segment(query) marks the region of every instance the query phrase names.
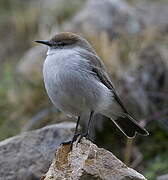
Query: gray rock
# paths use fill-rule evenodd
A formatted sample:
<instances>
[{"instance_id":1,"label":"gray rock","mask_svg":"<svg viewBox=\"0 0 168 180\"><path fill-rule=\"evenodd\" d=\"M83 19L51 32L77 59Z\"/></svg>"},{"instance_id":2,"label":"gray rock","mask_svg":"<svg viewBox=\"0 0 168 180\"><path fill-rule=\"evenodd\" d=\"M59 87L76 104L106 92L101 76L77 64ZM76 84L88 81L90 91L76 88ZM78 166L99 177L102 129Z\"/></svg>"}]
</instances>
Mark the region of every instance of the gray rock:
<instances>
[{"instance_id":1,"label":"gray rock","mask_svg":"<svg viewBox=\"0 0 168 180\"><path fill-rule=\"evenodd\" d=\"M98 148L96 145L89 141L83 138L81 142L77 145L76 142L73 144L73 148L71 152L69 152L69 145L64 145L60 147L57 149L55 157L46 175L41 178L43 180L130 180L146 180L146 178L145 177L134 170L128 167L114 156L112 153L102 148Z\"/></svg>"},{"instance_id":2,"label":"gray rock","mask_svg":"<svg viewBox=\"0 0 168 180\"><path fill-rule=\"evenodd\" d=\"M3 180L33 180L37 179L45 173L49 167L55 151L58 146L63 142L70 139L72 136L72 131L75 127L75 123L70 123L66 122L58 124L54 125L51 125L38 130L28 132L8 139L0 142L0 179Z\"/></svg>"},{"instance_id":3,"label":"gray rock","mask_svg":"<svg viewBox=\"0 0 168 180\"><path fill-rule=\"evenodd\" d=\"M116 36L120 33L126 33L130 35L135 34L139 32L141 28L140 23L136 16L134 9L128 5L125 1L119 0L88 0L85 6L76 15L72 20L66 24L65 24L64 28L65 30L72 31L83 32L87 34L91 34L95 35L95 33L106 32L112 37Z\"/></svg>"},{"instance_id":4,"label":"gray rock","mask_svg":"<svg viewBox=\"0 0 168 180\"><path fill-rule=\"evenodd\" d=\"M157 180L168 180L168 174L163 175L159 176L158 175Z\"/></svg>"},{"instance_id":5,"label":"gray rock","mask_svg":"<svg viewBox=\"0 0 168 180\"><path fill-rule=\"evenodd\" d=\"M17 65L17 69L16 70L18 74L21 78L23 78L28 81L37 83L39 81L37 80L42 80L42 66L46 56L46 47L42 46L36 46L27 51L20 60Z\"/></svg>"}]
</instances>

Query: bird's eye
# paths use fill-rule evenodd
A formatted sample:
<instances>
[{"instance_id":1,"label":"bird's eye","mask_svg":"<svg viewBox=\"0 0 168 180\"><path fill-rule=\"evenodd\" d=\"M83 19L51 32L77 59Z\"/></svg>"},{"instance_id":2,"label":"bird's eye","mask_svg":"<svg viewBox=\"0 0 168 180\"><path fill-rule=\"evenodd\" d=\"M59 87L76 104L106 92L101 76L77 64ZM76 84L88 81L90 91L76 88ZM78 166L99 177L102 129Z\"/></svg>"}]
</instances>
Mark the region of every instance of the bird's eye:
<instances>
[{"instance_id":1,"label":"bird's eye","mask_svg":"<svg viewBox=\"0 0 168 180\"><path fill-rule=\"evenodd\" d=\"M60 46L64 46L68 44L65 42L58 42L57 45Z\"/></svg>"}]
</instances>

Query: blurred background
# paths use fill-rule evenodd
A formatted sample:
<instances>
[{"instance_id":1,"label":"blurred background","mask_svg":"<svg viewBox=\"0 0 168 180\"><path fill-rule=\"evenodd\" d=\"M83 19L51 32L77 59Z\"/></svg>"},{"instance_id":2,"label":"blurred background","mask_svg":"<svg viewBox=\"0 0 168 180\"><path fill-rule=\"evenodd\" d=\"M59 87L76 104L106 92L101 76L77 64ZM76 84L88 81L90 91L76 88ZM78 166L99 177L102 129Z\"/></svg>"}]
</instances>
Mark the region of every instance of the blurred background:
<instances>
[{"instance_id":1,"label":"blurred background","mask_svg":"<svg viewBox=\"0 0 168 180\"><path fill-rule=\"evenodd\" d=\"M1 0L0 3L0 141L7 138L29 130L41 128L47 125L65 121L73 121L53 107L46 94L42 78L42 65L46 55L47 48L34 43L34 40L42 40L50 38L53 34L64 31L69 31L78 33L88 39L104 62L119 94L131 114L136 117L137 121L149 131L150 135L147 137L138 136L133 140L126 139L120 131L114 126L112 122L104 118L97 116L96 124L92 123L93 131L92 137L99 147L105 148L111 151L120 159L128 165L145 175L149 180L153 180L164 174L168 174L168 0L57 0L14 0Z\"/></svg>"}]
</instances>

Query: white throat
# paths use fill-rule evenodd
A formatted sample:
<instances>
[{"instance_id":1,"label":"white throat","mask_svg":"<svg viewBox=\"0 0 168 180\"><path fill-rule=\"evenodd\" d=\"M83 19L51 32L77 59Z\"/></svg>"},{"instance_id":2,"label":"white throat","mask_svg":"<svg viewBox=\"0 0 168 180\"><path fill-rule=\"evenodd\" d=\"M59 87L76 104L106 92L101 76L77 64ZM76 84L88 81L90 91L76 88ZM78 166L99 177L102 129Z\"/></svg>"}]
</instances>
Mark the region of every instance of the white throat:
<instances>
[{"instance_id":1,"label":"white throat","mask_svg":"<svg viewBox=\"0 0 168 180\"><path fill-rule=\"evenodd\" d=\"M81 46L77 46L72 48L67 48L57 49L56 47L56 49L48 47L47 56L51 55L55 55L53 54L58 55L65 54L63 55L68 54L66 55L75 54L80 54L78 53L88 51L86 49L79 47Z\"/></svg>"}]
</instances>

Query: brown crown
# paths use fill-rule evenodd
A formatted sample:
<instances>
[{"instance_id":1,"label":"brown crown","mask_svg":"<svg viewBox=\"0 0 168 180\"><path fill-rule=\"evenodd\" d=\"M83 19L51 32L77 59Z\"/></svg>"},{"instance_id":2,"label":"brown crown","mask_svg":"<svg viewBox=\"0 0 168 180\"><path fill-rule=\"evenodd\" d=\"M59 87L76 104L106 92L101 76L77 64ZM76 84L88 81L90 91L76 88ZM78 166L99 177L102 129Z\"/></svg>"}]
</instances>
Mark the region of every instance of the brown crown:
<instances>
[{"instance_id":1,"label":"brown crown","mask_svg":"<svg viewBox=\"0 0 168 180\"><path fill-rule=\"evenodd\" d=\"M77 35L73 33L69 32L65 32L57 34L53 37L52 37L50 41L60 42L61 41L69 41L76 42L80 40L80 37Z\"/></svg>"}]
</instances>

